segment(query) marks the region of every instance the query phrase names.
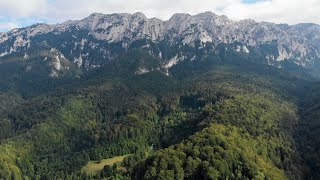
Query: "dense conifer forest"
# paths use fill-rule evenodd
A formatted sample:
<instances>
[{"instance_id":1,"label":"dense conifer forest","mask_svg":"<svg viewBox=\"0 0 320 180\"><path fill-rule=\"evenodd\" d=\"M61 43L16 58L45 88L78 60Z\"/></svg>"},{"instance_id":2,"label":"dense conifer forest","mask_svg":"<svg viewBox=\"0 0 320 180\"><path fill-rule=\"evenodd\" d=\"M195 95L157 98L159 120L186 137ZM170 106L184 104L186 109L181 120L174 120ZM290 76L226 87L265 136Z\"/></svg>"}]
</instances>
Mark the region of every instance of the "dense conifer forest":
<instances>
[{"instance_id":1,"label":"dense conifer forest","mask_svg":"<svg viewBox=\"0 0 320 180\"><path fill-rule=\"evenodd\" d=\"M147 62L151 66L157 66L147 53L135 49L97 70L82 73L79 78L68 76L58 79L41 78L41 71L27 76L19 75L19 71L11 74L11 69L1 64L0 121L0 179L319 179L320 158L319 143L320 88L319 81L306 72L295 68L281 69L244 60L231 54L223 57L210 56L194 61L182 62L171 68L169 76L159 72L151 72L140 75L134 73L133 69ZM98 174L89 174L81 169L90 161L99 162L104 159L126 155L123 161L110 165L106 165Z\"/></svg>"}]
</instances>

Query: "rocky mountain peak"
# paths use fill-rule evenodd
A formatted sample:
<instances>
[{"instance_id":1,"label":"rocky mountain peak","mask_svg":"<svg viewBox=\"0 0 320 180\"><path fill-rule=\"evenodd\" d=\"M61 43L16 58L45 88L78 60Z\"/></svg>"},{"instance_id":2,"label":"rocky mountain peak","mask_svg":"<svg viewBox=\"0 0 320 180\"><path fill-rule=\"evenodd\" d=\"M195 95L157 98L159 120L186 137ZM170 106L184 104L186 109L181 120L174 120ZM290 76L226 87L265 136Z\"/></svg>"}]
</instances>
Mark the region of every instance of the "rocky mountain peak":
<instances>
[{"instance_id":1,"label":"rocky mountain peak","mask_svg":"<svg viewBox=\"0 0 320 180\"><path fill-rule=\"evenodd\" d=\"M186 19L191 16L190 14L182 13L176 13L174 14L173 14L171 18L170 17L169 21L180 22L184 21Z\"/></svg>"},{"instance_id":2,"label":"rocky mountain peak","mask_svg":"<svg viewBox=\"0 0 320 180\"><path fill-rule=\"evenodd\" d=\"M140 12L137 12L135 13L131 16L139 18L143 20L146 20L147 18L144 14Z\"/></svg>"}]
</instances>

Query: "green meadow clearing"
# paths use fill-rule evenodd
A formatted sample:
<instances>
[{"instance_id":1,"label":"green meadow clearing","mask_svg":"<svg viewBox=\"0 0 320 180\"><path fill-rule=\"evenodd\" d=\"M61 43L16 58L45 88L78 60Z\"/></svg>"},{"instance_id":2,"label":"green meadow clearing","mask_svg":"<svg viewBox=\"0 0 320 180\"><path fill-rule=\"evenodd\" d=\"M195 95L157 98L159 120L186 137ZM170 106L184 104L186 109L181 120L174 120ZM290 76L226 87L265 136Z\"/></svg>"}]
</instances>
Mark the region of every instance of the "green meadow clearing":
<instances>
[{"instance_id":1,"label":"green meadow clearing","mask_svg":"<svg viewBox=\"0 0 320 180\"><path fill-rule=\"evenodd\" d=\"M104 167L104 166L108 165L112 166L113 164L123 162L124 158L129 155L125 155L123 156L118 156L107 159L103 159L99 162L95 161L90 161L82 168L82 172L86 172L84 173L89 174L95 175L101 172L101 171Z\"/></svg>"}]
</instances>

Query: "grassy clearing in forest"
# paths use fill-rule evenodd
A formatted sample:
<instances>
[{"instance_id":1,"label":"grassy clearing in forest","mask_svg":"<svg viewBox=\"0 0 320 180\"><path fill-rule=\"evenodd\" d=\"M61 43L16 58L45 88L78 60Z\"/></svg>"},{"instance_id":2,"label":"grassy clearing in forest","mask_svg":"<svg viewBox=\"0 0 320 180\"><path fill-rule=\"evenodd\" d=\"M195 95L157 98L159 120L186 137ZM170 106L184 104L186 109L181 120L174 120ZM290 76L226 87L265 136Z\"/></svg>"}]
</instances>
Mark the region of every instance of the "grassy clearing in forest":
<instances>
[{"instance_id":1,"label":"grassy clearing in forest","mask_svg":"<svg viewBox=\"0 0 320 180\"><path fill-rule=\"evenodd\" d=\"M112 158L106 159L102 159L100 162L96 161L89 161L82 169L82 171L86 173L86 174L90 174L95 175L101 172L101 171L104 167L104 166L108 165L112 166L113 164L122 162L126 156L128 156L129 155L125 155L123 156L117 156Z\"/></svg>"}]
</instances>

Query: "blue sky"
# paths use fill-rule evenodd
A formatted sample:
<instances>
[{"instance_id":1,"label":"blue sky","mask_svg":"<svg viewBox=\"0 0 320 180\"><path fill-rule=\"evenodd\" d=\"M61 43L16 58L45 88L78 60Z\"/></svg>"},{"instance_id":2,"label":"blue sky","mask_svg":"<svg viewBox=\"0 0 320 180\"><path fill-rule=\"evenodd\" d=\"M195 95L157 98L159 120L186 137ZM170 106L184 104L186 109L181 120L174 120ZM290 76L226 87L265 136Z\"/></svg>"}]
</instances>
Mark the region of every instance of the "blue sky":
<instances>
[{"instance_id":1,"label":"blue sky","mask_svg":"<svg viewBox=\"0 0 320 180\"><path fill-rule=\"evenodd\" d=\"M249 3L247 4L254 3L255 3L259 1L263 1L261 0L242 0L243 3Z\"/></svg>"},{"instance_id":2,"label":"blue sky","mask_svg":"<svg viewBox=\"0 0 320 180\"><path fill-rule=\"evenodd\" d=\"M219 15L225 15L234 20L249 19L253 19L257 21L266 21L278 23L283 23L294 24L303 22L320 23L319 13L320 11L320 0L229 0L142 0L0 0L0 32L5 32L18 27L22 27L38 23L50 23L48 24L60 23L69 20L81 19L95 12L106 13L104 14L125 12L128 13L141 12L147 15L147 17L157 17L164 20L169 19L175 12L184 13L195 14L206 11L211 11Z\"/></svg>"}]
</instances>

